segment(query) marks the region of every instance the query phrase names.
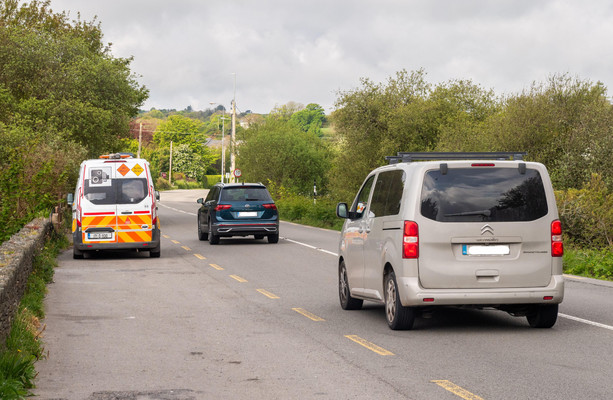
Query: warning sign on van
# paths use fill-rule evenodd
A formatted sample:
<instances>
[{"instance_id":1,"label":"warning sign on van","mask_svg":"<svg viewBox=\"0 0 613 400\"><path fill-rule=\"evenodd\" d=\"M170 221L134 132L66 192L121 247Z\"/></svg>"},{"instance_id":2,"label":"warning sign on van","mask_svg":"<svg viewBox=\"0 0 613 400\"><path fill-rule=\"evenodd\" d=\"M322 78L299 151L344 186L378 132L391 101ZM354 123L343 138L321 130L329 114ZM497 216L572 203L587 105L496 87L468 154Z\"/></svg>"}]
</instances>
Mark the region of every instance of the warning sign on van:
<instances>
[{"instance_id":1,"label":"warning sign on van","mask_svg":"<svg viewBox=\"0 0 613 400\"><path fill-rule=\"evenodd\" d=\"M121 166L116 170L123 176L125 176L130 170L125 164L121 164Z\"/></svg>"},{"instance_id":2,"label":"warning sign on van","mask_svg":"<svg viewBox=\"0 0 613 400\"><path fill-rule=\"evenodd\" d=\"M136 164L132 169L133 172L138 176L145 170L138 164Z\"/></svg>"}]
</instances>

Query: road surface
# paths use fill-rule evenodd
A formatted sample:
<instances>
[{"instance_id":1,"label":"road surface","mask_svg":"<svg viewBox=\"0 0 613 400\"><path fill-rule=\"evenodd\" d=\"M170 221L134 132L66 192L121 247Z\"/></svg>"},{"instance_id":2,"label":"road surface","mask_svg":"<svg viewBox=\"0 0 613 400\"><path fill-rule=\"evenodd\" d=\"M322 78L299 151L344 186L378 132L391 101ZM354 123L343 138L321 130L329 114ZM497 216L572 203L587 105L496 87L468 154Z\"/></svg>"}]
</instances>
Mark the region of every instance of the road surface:
<instances>
[{"instance_id":1,"label":"road surface","mask_svg":"<svg viewBox=\"0 0 613 400\"><path fill-rule=\"evenodd\" d=\"M271 245L265 240L230 238L215 246L197 240L196 223L197 197L203 196L203 191L163 191L159 211L162 224L162 258L152 259L145 253L111 253L74 261L70 250L62 253L47 297L44 342L48 357L37 363L38 376L36 393L38 399L373 399L612 399L613 391L613 284L569 276L557 324L551 329L531 329L524 318L515 318L499 311L443 309L426 318L418 318L413 331L391 331L387 326L382 306L366 302L363 311L343 311L338 304L336 271L338 232L282 223L280 243Z\"/></svg>"}]
</instances>

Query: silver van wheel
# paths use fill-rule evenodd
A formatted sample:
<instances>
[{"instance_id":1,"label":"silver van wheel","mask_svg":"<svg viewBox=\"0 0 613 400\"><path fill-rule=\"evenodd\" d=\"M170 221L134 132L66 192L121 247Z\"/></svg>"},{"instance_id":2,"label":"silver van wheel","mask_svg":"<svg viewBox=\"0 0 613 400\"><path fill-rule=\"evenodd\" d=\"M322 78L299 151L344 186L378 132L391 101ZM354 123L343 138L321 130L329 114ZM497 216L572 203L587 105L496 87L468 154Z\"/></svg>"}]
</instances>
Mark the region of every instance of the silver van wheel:
<instances>
[{"instance_id":1,"label":"silver van wheel","mask_svg":"<svg viewBox=\"0 0 613 400\"><path fill-rule=\"evenodd\" d=\"M556 323L558 314L558 304L551 304L547 305L535 305L533 309L530 313L526 315L527 320L531 327L536 328L550 328Z\"/></svg>"},{"instance_id":2,"label":"silver van wheel","mask_svg":"<svg viewBox=\"0 0 613 400\"><path fill-rule=\"evenodd\" d=\"M341 306L344 310L360 310L363 304L363 300L351 297L349 284L348 283L346 267L344 261L342 261L339 266L339 298Z\"/></svg>"},{"instance_id":3,"label":"silver van wheel","mask_svg":"<svg viewBox=\"0 0 613 400\"><path fill-rule=\"evenodd\" d=\"M400 302L398 292L398 288L394 272L392 271L385 276L385 307L386 317L389 327L394 330L407 330L412 329L415 318L415 311L410 307L404 307Z\"/></svg>"}]
</instances>

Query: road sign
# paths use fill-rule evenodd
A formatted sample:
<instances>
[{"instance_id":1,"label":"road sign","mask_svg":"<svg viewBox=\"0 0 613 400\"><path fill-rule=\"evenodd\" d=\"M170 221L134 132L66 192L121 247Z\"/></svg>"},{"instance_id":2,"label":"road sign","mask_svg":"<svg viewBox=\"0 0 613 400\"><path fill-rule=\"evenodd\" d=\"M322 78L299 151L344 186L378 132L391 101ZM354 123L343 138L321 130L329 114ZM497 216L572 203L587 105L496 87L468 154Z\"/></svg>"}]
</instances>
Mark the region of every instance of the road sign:
<instances>
[{"instance_id":1,"label":"road sign","mask_svg":"<svg viewBox=\"0 0 613 400\"><path fill-rule=\"evenodd\" d=\"M242 174L241 170L239 169L235 169L233 172L234 176L237 178L239 178Z\"/></svg>"}]
</instances>

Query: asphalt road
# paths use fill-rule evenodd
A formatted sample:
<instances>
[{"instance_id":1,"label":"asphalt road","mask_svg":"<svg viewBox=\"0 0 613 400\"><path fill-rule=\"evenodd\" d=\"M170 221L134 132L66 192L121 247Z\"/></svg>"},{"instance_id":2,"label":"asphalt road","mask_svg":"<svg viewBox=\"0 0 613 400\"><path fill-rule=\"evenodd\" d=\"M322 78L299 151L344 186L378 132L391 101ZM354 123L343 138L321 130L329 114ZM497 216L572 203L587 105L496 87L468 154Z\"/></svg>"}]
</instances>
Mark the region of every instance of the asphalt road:
<instances>
[{"instance_id":1,"label":"asphalt road","mask_svg":"<svg viewBox=\"0 0 613 400\"><path fill-rule=\"evenodd\" d=\"M612 399L613 391L613 284L568 276L559 322L550 330L531 329L524 318L515 318L499 311L443 309L426 318L417 319L414 331L391 331L386 324L382 306L366 303L362 311L343 311L338 304L336 270L337 232L283 223L279 244L240 238L223 239L217 247L198 241L196 230L197 191L163 192L160 210L163 238L161 259L151 259L147 253L111 253L74 261L70 250L61 255L46 301L44 344L49 357L37 363L38 376L36 394L38 399L346 399Z\"/></svg>"}]
</instances>

